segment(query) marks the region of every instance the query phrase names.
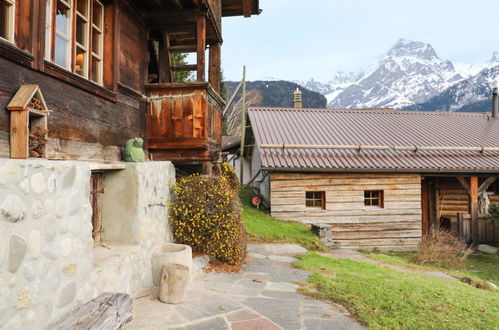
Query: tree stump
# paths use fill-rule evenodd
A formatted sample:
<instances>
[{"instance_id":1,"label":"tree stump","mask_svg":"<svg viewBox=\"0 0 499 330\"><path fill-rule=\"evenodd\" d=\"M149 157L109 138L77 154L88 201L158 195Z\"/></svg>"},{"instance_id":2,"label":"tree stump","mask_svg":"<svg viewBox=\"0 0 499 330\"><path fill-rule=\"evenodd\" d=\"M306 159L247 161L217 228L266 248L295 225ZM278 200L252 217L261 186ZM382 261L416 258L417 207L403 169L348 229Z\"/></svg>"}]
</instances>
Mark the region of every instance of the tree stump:
<instances>
[{"instance_id":1,"label":"tree stump","mask_svg":"<svg viewBox=\"0 0 499 330\"><path fill-rule=\"evenodd\" d=\"M190 272L189 267L183 265L177 264L165 264L162 268L161 281L160 279L159 297L160 301L165 303L176 304L182 303L187 289L190 277Z\"/></svg>"}]
</instances>

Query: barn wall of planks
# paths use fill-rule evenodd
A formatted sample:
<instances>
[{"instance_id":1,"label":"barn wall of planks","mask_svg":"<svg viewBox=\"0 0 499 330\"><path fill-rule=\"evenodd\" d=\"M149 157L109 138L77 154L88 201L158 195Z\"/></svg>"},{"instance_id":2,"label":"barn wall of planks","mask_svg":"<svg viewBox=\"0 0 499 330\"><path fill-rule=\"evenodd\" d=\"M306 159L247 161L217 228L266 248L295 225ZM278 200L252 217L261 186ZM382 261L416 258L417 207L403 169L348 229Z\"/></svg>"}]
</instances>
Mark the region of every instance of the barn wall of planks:
<instances>
[{"instance_id":1,"label":"barn wall of planks","mask_svg":"<svg viewBox=\"0 0 499 330\"><path fill-rule=\"evenodd\" d=\"M365 249L376 248L398 250L415 250L422 236L421 219L421 176L417 174L372 174L282 173L272 173L271 178L271 194L272 216L282 220L302 222L306 224L325 223L332 225L332 246ZM305 195L306 191L325 191L326 209L306 207L305 202ZM370 206L364 206L364 190L383 190L384 198L384 207Z\"/></svg>"},{"instance_id":2,"label":"barn wall of planks","mask_svg":"<svg viewBox=\"0 0 499 330\"><path fill-rule=\"evenodd\" d=\"M138 136L145 137L145 120L146 102L143 97L145 76L147 72L147 32L141 17L124 1L106 2L106 23L103 85L99 86L88 80L44 60L44 45L38 34L44 35L45 27L43 18L36 19L45 13L45 6L29 5L35 1L23 1L19 9L26 13L20 16L16 45L12 45L0 40L0 157L10 158L9 134L10 130L10 114L5 109L21 85L28 84L35 84L39 86L51 112L48 118L49 140L47 147L47 159L102 161L121 161L121 148L128 139Z\"/></svg>"}]
</instances>

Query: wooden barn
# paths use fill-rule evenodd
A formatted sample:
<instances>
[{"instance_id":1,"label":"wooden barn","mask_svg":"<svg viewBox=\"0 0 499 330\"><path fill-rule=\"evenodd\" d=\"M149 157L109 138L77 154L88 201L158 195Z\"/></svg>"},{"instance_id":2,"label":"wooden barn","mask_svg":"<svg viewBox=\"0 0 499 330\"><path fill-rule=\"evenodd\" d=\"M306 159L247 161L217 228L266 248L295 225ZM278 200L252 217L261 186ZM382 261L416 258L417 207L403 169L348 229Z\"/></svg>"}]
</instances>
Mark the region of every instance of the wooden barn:
<instances>
[{"instance_id":1,"label":"wooden barn","mask_svg":"<svg viewBox=\"0 0 499 330\"><path fill-rule=\"evenodd\" d=\"M250 16L260 12L258 0L81 0L8 0L0 2L0 108L5 109L0 112L0 157L27 158L25 149L20 155L12 150L11 145L25 145L23 136L21 141L8 136L27 134L38 115L33 113L28 120L11 121L11 111L6 111L7 105L23 85L36 85L49 108L47 125L49 141L44 156L49 159L63 159L108 162L121 161L121 147L132 137L143 137L150 160L170 160L177 164L192 164L203 167L208 172L211 164L220 158L221 128L221 112L225 102L220 96L220 67L222 36L222 16ZM195 53L196 63L185 65L170 63L174 53ZM194 82L174 83L174 73L188 70L195 73Z\"/></svg>"},{"instance_id":2,"label":"wooden barn","mask_svg":"<svg viewBox=\"0 0 499 330\"><path fill-rule=\"evenodd\" d=\"M254 138L253 163L262 164L252 170L254 176L268 189L272 216L284 220L298 221L308 224L320 224L327 233L328 241L332 246L365 249L375 248L408 250L416 248L421 238L432 226L450 228L473 242L497 243L499 238L499 226L485 216L490 203L499 202L499 185L495 178L499 173L499 119L496 111L492 113L461 113L396 111L392 109L306 109L296 108L249 108L249 117Z\"/></svg>"}]
</instances>

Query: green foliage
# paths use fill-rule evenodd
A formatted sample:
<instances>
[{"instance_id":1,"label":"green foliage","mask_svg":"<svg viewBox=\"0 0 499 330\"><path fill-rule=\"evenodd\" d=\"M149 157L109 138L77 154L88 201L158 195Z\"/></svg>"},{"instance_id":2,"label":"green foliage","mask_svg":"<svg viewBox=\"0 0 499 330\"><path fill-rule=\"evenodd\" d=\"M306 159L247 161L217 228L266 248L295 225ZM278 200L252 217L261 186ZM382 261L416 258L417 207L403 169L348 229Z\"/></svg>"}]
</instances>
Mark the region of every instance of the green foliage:
<instances>
[{"instance_id":1,"label":"green foliage","mask_svg":"<svg viewBox=\"0 0 499 330\"><path fill-rule=\"evenodd\" d=\"M242 220L240 203L238 197L234 192L227 179L223 177L192 175L180 179L174 187L176 195L176 201L171 205L172 213L171 220L174 237L178 243L188 244L197 252L205 253L221 262L230 263L240 263L244 260L246 245L246 231Z\"/></svg>"},{"instance_id":2,"label":"green foliage","mask_svg":"<svg viewBox=\"0 0 499 330\"><path fill-rule=\"evenodd\" d=\"M494 203L489 206L489 208L488 212L490 217L495 221L499 221L499 203Z\"/></svg>"},{"instance_id":3,"label":"green foliage","mask_svg":"<svg viewBox=\"0 0 499 330\"><path fill-rule=\"evenodd\" d=\"M302 291L312 296L330 300L346 306L370 329L497 329L499 325L499 293L478 289L458 281L439 278L404 270L396 270L385 266L349 260L324 257L316 253L311 253L298 257L302 259L295 266L315 272L309 280L309 290L305 286Z\"/></svg>"},{"instance_id":4,"label":"green foliage","mask_svg":"<svg viewBox=\"0 0 499 330\"><path fill-rule=\"evenodd\" d=\"M229 164L225 162L220 165L221 175L221 177L225 179L227 183L233 194L237 196L239 192L239 179L234 168Z\"/></svg>"},{"instance_id":5,"label":"green foliage","mask_svg":"<svg viewBox=\"0 0 499 330\"><path fill-rule=\"evenodd\" d=\"M241 189L240 195L243 202L243 216L249 236L250 240L256 242L290 242L299 244L309 250L325 251L326 247L311 230L310 227L297 222L290 222L278 220L268 216L265 212L248 205L248 201L252 192L248 189Z\"/></svg>"},{"instance_id":6,"label":"green foliage","mask_svg":"<svg viewBox=\"0 0 499 330\"><path fill-rule=\"evenodd\" d=\"M192 76L191 72L187 71L177 71L173 72L173 82L176 83L180 83L189 81L192 77ZM171 57L171 65L174 66L180 65L184 65L188 64L186 60L186 59L188 55L183 53L172 53L170 59Z\"/></svg>"}]
</instances>

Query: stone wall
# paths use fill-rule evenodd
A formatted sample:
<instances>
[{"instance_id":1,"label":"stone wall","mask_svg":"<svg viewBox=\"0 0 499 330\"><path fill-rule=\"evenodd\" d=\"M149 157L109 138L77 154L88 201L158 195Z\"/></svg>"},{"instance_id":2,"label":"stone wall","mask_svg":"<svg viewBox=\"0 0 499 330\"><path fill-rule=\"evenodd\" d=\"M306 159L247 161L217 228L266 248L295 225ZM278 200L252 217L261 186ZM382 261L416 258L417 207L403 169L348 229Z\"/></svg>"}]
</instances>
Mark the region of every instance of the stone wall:
<instances>
[{"instance_id":1,"label":"stone wall","mask_svg":"<svg viewBox=\"0 0 499 330\"><path fill-rule=\"evenodd\" d=\"M74 307L84 303L103 292L125 292L132 295L151 286L151 251L156 245L169 240L167 217L168 192L176 174L170 162L129 164L124 171L106 172L105 176L104 211L110 205L115 211L103 213L104 247L93 248L90 196L90 169L87 163L38 160L16 160L0 159L0 329L43 329L69 312ZM128 232L122 232L126 239L115 233L124 220L128 225ZM114 185L121 182L127 183L117 190ZM126 193L113 195L125 188Z\"/></svg>"}]
</instances>

